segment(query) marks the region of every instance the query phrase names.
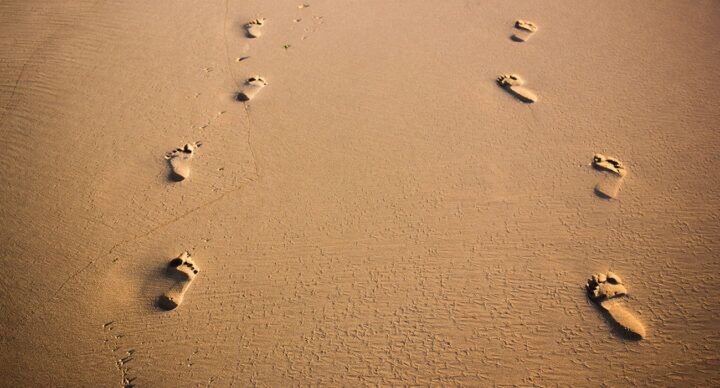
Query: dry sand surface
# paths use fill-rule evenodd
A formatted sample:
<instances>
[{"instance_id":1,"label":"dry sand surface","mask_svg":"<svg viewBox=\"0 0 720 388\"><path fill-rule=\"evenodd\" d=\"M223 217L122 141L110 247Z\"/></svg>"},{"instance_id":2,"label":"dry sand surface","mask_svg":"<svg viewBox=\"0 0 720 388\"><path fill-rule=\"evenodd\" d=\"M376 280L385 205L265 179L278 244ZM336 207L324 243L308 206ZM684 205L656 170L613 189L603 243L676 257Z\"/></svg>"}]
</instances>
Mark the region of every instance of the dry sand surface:
<instances>
[{"instance_id":1,"label":"dry sand surface","mask_svg":"<svg viewBox=\"0 0 720 388\"><path fill-rule=\"evenodd\" d=\"M0 369L2 386L354 386L377 385L711 386L720 384L720 190L720 5L716 0L564 1L236 0L174 1L7 0L0 2L0 206L3 222L0 232ZM596 153L620 162L627 174L592 165ZM524 84L498 84L501 75L518 75ZM585 283L594 273L599 294L597 299ZM643 339L629 337L622 325L641 332ZM622 283L609 279L608 270L622 276Z\"/></svg>"}]
</instances>

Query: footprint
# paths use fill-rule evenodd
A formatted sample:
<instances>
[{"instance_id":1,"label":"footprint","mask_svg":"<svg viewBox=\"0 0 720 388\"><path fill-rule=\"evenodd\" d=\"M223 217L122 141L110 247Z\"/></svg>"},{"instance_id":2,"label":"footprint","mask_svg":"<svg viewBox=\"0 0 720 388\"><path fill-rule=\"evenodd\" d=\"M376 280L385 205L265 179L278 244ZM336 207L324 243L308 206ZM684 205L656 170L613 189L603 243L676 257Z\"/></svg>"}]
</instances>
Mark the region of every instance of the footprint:
<instances>
[{"instance_id":1,"label":"footprint","mask_svg":"<svg viewBox=\"0 0 720 388\"><path fill-rule=\"evenodd\" d=\"M238 93L237 98L240 101L248 101L254 98L261 89L265 87L267 83L261 76L255 76L250 78L246 81L244 86L242 90Z\"/></svg>"},{"instance_id":2,"label":"footprint","mask_svg":"<svg viewBox=\"0 0 720 388\"><path fill-rule=\"evenodd\" d=\"M190 162L196 152L197 148L201 146L201 142L187 143L181 148L176 149L165 156L169 163L172 169L172 173L171 178L177 181L181 181L188 178L190 174Z\"/></svg>"},{"instance_id":3,"label":"footprint","mask_svg":"<svg viewBox=\"0 0 720 388\"><path fill-rule=\"evenodd\" d=\"M245 27L246 36L250 38L259 38L262 34L262 28L260 28L264 25L266 18L259 18L251 21L246 24Z\"/></svg>"},{"instance_id":4,"label":"footprint","mask_svg":"<svg viewBox=\"0 0 720 388\"><path fill-rule=\"evenodd\" d=\"M595 169L602 171L607 172L601 180L595 187L596 194L604 198L612 199L617 198L619 192L625 177L627 175L627 171L623 165L618 159L600 154L594 154L592 165Z\"/></svg>"},{"instance_id":5,"label":"footprint","mask_svg":"<svg viewBox=\"0 0 720 388\"><path fill-rule=\"evenodd\" d=\"M533 34L539 29L534 23L528 21L522 20L517 20L514 27L517 31L512 35L511 39L517 42L524 42L530 39Z\"/></svg>"},{"instance_id":6,"label":"footprint","mask_svg":"<svg viewBox=\"0 0 720 388\"><path fill-rule=\"evenodd\" d=\"M538 99L536 93L529 89L523 86L525 82L519 75L513 74L505 74L498 77L497 80L497 84L523 102L528 103L535 103Z\"/></svg>"},{"instance_id":7,"label":"footprint","mask_svg":"<svg viewBox=\"0 0 720 388\"><path fill-rule=\"evenodd\" d=\"M192 260L190 253L184 252L178 257L170 261L168 265L168 274L177 281L173 287L160 297L159 303L161 307L167 310L171 310L177 308L183 301L185 294L199 272L197 265Z\"/></svg>"},{"instance_id":8,"label":"footprint","mask_svg":"<svg viewBox=\"0 0 720 388\"><path fill-rule=\"evenodd\" d=\"M633 339L641 339L646 337L646 330L642 322L633 315L630 311L626 309L623 302L620 297L627 295L627 290L619 276L611 271L604 274L595 274L588 281L586 287L589 298L603 309L617 325L622 329L624 334Z\"/></svg>"}]
</instances>

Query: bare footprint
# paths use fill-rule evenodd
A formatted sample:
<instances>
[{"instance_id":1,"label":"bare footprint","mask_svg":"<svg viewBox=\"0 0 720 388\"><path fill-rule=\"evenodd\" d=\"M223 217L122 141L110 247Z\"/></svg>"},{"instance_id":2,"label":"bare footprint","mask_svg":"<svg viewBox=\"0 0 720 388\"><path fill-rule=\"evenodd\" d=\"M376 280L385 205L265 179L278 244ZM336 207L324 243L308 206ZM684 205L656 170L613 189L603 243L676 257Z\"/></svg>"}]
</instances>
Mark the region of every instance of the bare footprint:
<instances>
[{"instance_id":1,"label":"bare footprint","mask_svg":"<svg viewBox=\"0 0 720 388\"><path fill-rule=\"evenodd\" d=\"M244 25L245 28L246 36L250 38L259 38L262 34L262 27L265 23L266 19L264 18L259 18L251 21Z\"/></svg>"},{"instance_id":2,"label":"bare footprint","mask_svg":"<svg viewBox=\"0 0 720 388\"><path fill-rule=\"evenodd\" d=\"M161 307L167 310L171 310L177 308L183 301L185 294L199 272L199 269L192 259L188 252L183 252L180 256L170 261L168 265L168 274L176 280L176 284L169 290L160 297L159 303Z\"/></svg>"},{"instance_id":3,"label":"bare footprint","mask_svg":"<svg viewBox=\"0 0 720 388\"><path fill-rule=\"evenodd\" d=\"M190 162L194 156L197 148L201 146L202 142L184 144L183 148L178 148L165 155L165 157L169 162L172 169L172 178L177 181L181 181L188 178L190 174Z\"/></svg>"},{"instance_id":4,"label":"bare footprint","mask_svg":"<svg viewBox=\"0 0 720 388\"><path fill-rule=\"evenodd\" d=\"M617 198L624 179L627 174L627 170L624 166L618 159L600 154L594 154L592 165L595 169L606 172L601 180L595 187L596 194L602 197L610 199Z\"/></svg>"},{"instance_id":5,"label":"bare footprint","mask_svg":"<svg viewBox=\"0 0 720 388\"><path fill-rule=\"evenodd\" d=\"M245 83L242 90L238 93L237 98L240 101L248 101L254 98L260 90L261 90L268 84L261 76L255 76L248 79Z\"/></svg>"},{"instance_id":6,"label":"bare footprint","mask_svg":"<svg viewBox=\"0 0 720 388\"><path fill-rule=\"evenodd\" d=\"M517 42L524 42L530 39L533 34L539 29L533 22L522 20L517 20L514 26L516 31L511 37L511 39Z\"/></svg>"},{"instance_id":7,"label":"bare footprint","mask_svg":"<svg viewBox=\"0 0 720 388\"><path fill-rule=\"evenodd\" d=\"M642 322L633 315L624 305L624 303L620 298L627 295L627 290L620 277L612 272L608 272L605 274L595 274L588 281L586 287L589 298L599 306L600 306L628 337L635 339L641 339L646 337L646 330Z\"/></svg>"},{"instance_id":8,"label":"bare footprint","mask_svg":"<svg viewBox=\"0 0 720 388\"><path fill-rule=\"evenodd\" d=\"M535 92L523 86L525 82L518 74L505 74L499 76L496 81L497 81L498 85L523 102L528 103L532 103L537 102L538 98Z\"/></svg>"}]
</instances>

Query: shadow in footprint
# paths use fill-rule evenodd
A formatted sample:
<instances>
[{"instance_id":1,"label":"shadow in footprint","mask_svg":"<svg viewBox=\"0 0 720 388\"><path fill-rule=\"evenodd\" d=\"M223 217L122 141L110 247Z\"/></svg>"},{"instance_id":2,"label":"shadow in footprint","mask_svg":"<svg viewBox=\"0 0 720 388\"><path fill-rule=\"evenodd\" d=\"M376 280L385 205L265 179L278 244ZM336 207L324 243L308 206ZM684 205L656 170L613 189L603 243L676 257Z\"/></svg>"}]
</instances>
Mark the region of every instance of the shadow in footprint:
<instances>
[{"instance_id":1,"label":"shadow in footprint","mask_svg":"<svg viewBox=\"0 0 720 388\"><path fill-rule=\"evenodd\" d=\"M613 198L599 189L600 188L596 187L594 188L594 192L599 198L607 200L612 200Z\"/></svg>"},{"instance_id":2,"label":"shadow in footprint","mask_svg":"<svg viewBox=\"0 0 720 388\"><path fill-rule=\"evenodd\" d=\"M180 258L174 258L165 266L158 267L157 272L158 277L164 277L175 283L187 280L186 275L176 269L183 264L183 260ZM168 300L163 293L156 299L154 306L165 311L176 309L177 305Z\"/></svg>"},{"instance_id":3,"label":"shadow in footprint","mask_svg":"<svg viewBox=\"0 0 720 388\"><path fill-rule=\"evenodd\" d=\"M167 179L168 181L174 183L183 181L185 178L179 175L173 171L172 171L168 174Z\"/></svg>"},{"instance_id":4,"label":"shadow in footprint","mask_svg":"<svg viewBox=\"0 0 720 388\"><path fill-rule=\"evenodd\" d=\"M240 92L236 95L235 99L238 101L242 102L246 102L250 100L244 93Z\"/></svg>"},{"instance_id":5,"label":"shadow in footprint","mask_svg":"<svg viewBox=\"0 0 720 388\"><path fill-rule=\"evenodd\" d=\"M188 290L200 271L189 252L185 251L176 258L173 259L168 263L166 271L166 277L173 280L174 284L166 291L161 295L156 303L158 307L167 310L172 310L180 306L185 298L185 295Z\"/></svg>"},{"instance_id":6,"label":"shadow in footprint","mask_svg":"<svg viewBox=\"0 0 720 388\"><path fill-rule=\"evenodd\" d=\"M627 340L635 341L639 341L643 339L639 334L631 332L618 323L610 314L610 313L598 304L593 302L594 307L600 312L604 319L610 327L612 332L617 336Z\"/></svg>"},{"instance_id":7,"label":"shadow in footprint","mask_svg":"<svg viewBox=\"0 0 720 388\"><path fill-rule=\"evenodd\" d=\"M169 311L174 310L177 306L173 304L166 299L161 296L157 298L155 303L154 306L157 310L165 311Z\"/></svg>"},{"instance_id":8,"label":"shadow in footprint","mask_svg":"<svg viewBox=\"0 0 720 388\"><path fill-rule=\"evenodd\" d=\"M167 265L158 265L153 268L147 276L144 287L144 292L148 295L156 295L161 294L171 287L176 281L175 279L167 275L169 274L169 269ZM161 305L160 297L148 301L147 306L151 311L156 312L166 311L168 310Z\"/></svg>"}]
</instances>

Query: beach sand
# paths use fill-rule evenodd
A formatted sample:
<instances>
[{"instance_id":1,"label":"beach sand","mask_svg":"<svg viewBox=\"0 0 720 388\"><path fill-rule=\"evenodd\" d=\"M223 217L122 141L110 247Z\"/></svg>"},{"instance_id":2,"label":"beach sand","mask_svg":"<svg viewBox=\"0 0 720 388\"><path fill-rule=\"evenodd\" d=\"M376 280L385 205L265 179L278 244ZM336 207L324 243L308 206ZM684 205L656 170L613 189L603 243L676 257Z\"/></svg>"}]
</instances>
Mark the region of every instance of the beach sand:
<instances>
[{"instance_id":1,"label":"beach sand","mask_svg":"<svg viewBox=\"0 0 720 388\"><path fill-rule=\"evenodd\" d=\"M346 386L387 385L710 386L720 384L719 281L720 261L720 133L717 126L720 116L720 8L715 1L456 1L181 1L123 2L10 0L0 3L0 216L0 265L0 371L6 386ZM619 302L643 326L643 340L627 338L584 290L588 276L609 271L620 273L629 292ZM591 166L596 153L618 158L629 172L609 199L595 190L618 176ZM519 74L537 101L529 103L495 81L503 74ZM199 272L178 277L167 264L189 252ZM182 291L182 303L169 311L158 305L162 294ZM517 42L517 19L534 23L532 38ZM180 180L173 168L190 172Z\"/></svg>"}]
</instances>

